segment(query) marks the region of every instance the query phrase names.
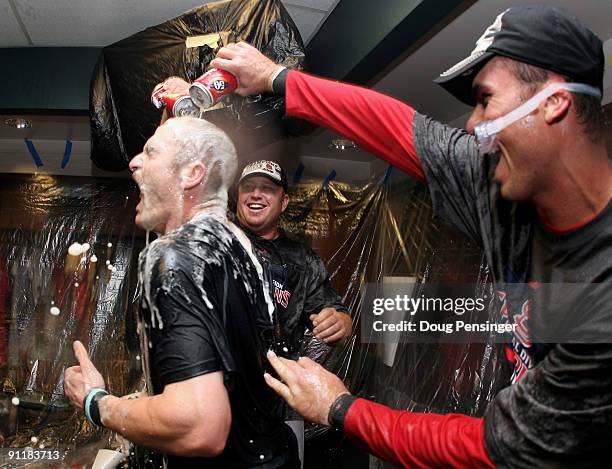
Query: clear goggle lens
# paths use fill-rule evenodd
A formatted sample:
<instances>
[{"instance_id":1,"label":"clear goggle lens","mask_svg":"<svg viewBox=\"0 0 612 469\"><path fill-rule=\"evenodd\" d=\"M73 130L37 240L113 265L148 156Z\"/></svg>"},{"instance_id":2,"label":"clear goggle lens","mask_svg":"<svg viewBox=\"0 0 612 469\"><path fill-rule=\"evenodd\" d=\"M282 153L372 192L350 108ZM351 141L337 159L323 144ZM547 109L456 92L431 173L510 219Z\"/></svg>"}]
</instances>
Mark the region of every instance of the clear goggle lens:
<instances>
[{"instance_id":1,"label":"clear goggle lens","mask_svg":"<svg viewBox=\"0 0 612 469\"><path fill-rule=\"evenodd\" d=\"M543 100L551 96L562 89L574 92L588 94L600 99L602 94L599 89L592 86L580 83L570 83L560 82L551 84L533 96L528 100L507 114L496 119L482 122L476 125L474 129L475 135L480 149L482 153L490 153L494 151L496 146L495 141L497 136L503 129L534 111Z\"/></svg>"}]
</instances>

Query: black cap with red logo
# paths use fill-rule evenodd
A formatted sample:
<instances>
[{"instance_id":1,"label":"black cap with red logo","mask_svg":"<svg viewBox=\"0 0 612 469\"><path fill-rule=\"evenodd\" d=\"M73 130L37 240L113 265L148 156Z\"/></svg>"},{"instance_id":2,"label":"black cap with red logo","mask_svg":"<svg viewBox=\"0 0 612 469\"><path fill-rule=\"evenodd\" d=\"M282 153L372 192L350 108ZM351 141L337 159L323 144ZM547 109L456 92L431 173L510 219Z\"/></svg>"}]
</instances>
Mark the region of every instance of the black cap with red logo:
<instances>
[{"instance_id":1,"label":"black cap with red logo","mask_svg":"<svg viewBox=\"0 0 612 469\"><path fill-rule=\"evenodd\" d=\"M540 5L512 7L501 13L476 42L476 46L469 56L440 75L434 82L439 84L464 103L474 106L474 99L472 95L472 81L480 69L495 55L504 56L549 70L568 77L575 82L588 84L602 91L605 60L602 41L592 31L581 24L577 19L558 9Z\"/></svg>"}]
</instances>

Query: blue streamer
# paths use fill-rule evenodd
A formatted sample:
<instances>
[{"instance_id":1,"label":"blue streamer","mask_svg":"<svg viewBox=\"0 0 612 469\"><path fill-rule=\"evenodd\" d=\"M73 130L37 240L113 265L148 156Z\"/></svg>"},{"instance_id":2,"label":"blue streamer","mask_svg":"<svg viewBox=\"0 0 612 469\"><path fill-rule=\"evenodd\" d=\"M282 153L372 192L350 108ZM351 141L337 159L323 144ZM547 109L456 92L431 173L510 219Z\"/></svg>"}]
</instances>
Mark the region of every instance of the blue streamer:
<instances>
[{"instance_id":1,"label":"blue streamer","mask_svg":"<svg viewBox=\"0 0 612 469\"><path fill-rule=\"evenodd\" d=\"M70 139L67 139L66 142L65 150L61 164L61 169L63 169L66 167L70 160L72 148L72 143Z\"/></svg>"},{"instance_id":2,"label":"blue streamer","mask_svg":"<svg viewBox=\"0 0 612 469\"><path fill-rule=\"evenodd\" d=\"M300 162L293 175L293 184L298 184L301 179L302 178L305 167L302 162Z\"/></svg>"},{"instance_id":3,"label":"blue streamer","mask_svg":"<svg viewBox=\"0 0 612 469\"><path fill-rule=\"evenodd\" d=\"M26 145L31 155L34 162L37 167L42 167L43 163L41 158L35 148L33 142L29 139L25 138L27 139L24 139Z\"/></svg>"},{"instance_id":4,"label":"blue streamer","mask_svg":"<svg viewBox=\"0 0 612 469\"><path fill-rule=\"evenodd\" d=\"M334 180L336 178L337 174L335 170L332 170L330 173L323 182L323 187L326 188L328 187L330 181Z\"/></svg>"},{"instance_id":5,"label":"blue streamer","mask_svg":"<svg viewBox=\"0 0 612 469\"><path fill-rule=\"evenodd\" d=\"M387 184L390 178L393 168L391 165L389 165L386 171L382 182L383 184Z\"/></svg>"}]
</instances>

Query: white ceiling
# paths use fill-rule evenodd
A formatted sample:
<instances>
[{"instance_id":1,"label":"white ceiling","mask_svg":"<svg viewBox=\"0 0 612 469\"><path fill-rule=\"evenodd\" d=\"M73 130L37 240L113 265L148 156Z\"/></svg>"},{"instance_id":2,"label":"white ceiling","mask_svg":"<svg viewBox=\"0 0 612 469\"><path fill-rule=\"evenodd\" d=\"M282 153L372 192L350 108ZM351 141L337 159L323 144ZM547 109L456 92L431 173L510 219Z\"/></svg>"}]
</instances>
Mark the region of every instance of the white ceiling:
<instances>
[{"instance_id":1,"label":"white ceiling","mask_svg":"<svg viewBox=\"0 0 612 469\"><path fill-rule=\"evenodd\" d=\"M0 0L0 47L95 47L106 46L140 31L150 26L156 25L175 17L195 7L212 2L208 0L38 0ZM338 0L281 0L295 22L306 44L337 4Z\"/></svg>"}]
</instances>

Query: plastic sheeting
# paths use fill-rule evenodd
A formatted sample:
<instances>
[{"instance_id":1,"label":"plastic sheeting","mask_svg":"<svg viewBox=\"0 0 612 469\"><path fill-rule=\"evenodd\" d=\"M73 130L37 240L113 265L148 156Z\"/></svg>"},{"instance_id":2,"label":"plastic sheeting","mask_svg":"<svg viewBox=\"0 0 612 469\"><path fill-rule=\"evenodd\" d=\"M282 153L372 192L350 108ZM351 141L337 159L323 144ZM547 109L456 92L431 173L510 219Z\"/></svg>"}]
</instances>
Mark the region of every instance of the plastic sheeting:
<instances>
[{"instance_id":1,"label":"plastic sheeting","mask_svg":"<svg viewBox=\"0 0 612 469\"><path fill-rule=\"evenodd\" d=\"M372 312L363 303L364 283L384 283L386 277L402 277L419 285L447 283L467 283L476 285L482 297L492 289L480 249L455 230L434 220L429 195L426 189L409 181L389 186L385 176L362 185L351 185L332 181L325 185L319 181L301 184L290 189L290 203L282 224L286 231L309 242L327 263L333 285L343 296L353 315L354 329L351 339L343 346L331 351L315 342L306 343L305 354L321 361L342 378L353 393L398 409L443 413L456 412L479 416L500 388L507 385L507 369L500 345L491 343L467 344L430 343L368 344L367 337L361 337L360 316ZM340 433L312 424L306 424L305 467L321 468L392 467L360 452L346 442ZM495 308L489 308L481 319L494 318Z\"/></svg>"},{"instance_id":2,"label":"plastic sheeting","mask_svg":"<svg viewBox=\"0 0 612 469\"><path fill-rule=\"evenodd\" d=\"M138 387L141 379L138 343L135 332L132 299L136 286L137 256L143 245L143 233L136 230L132 220L138 197L133 183L126 180L96 180L39 175L30 177L2 176L0 215L0 440L4 446L16 448L32 447L65 448L69 450L65 461L56 467L68 467L72 464L91 463L99 447L118 447L110 431L96 429L85 421L83 413L74 409L63 394L63 370L75 364L71 343L77 338L83 342L113 393L121 395ZM90 244L88 251L74 257L68 254L69 247L76 242Z\"/></svg>"},{"instance_id":3,"label":"plastic sheeting","mask_svg":"<svg viewBox=\"0 0 612 469\"><path fill-rule=\"evenodd\" d=\"M130 159L141 151L145 141L152 135L160 120L161 111L153 107L149 97L155 85L171 76L179 76L191 82L205 72L219 47L230 42L247 41L276 62L291 68L301 68L304 58L304 47L298 30L279 0L230 0L204 5L157 26L152 27L103 49L92 78L90 98L90 116L92 132L92 160L102 169L116 171L125 169ZM284 99L270 93L243 98L236 95L224 96L220 107L206 112L206 118L230 134L238 148L246 145L258 147L282 137L284 132L281 117L284 112ZM190 48L186 46L187 37L199 44Z\"/></svg>"},{"instance_id":4,"label":"plastic sheeting","mask_svg":"<svg viewBox=\"0 0 612 469\"><path fill-rule=\"evenodd\" d=\"M131 224L136 200L132 182L66 180L59 183L47 175L26 179L14 178L3 181L1 192L0 323L0 429L8 446L24 447L33 435L46 445L71 444L74 458L88 459L98 447L117 447L112 434L93 429L80 414L69 408L61 392L61 373L64 367L74 363L70 343L79 337L92 352L93 362L99 367L112 392L119 395L139 389L141 375L132 299L136 291L136 259L144 241ZM418 285L451 282L476 284L484 293L490 286L480 250L452 229L434 221L427 189L408 182L390 185L385 177L363 184L307 182L290 188L291 201L281 226L292 236L306 240L327 261L332 283L352 311L355 332L345 344L333 349L307 336L303 352L321 361L340 376L354 393L399 409L480 415L499 388L507 384L506 366L497 344L369 344L360 331L360 316L369 312L362 303L364 283L382 283L387 276L411 279ZM383 467L383 463L368 456L347 443L341 433L307 423L305 468L348 468ZM94 266L89 259L68 262L67 249L74 242L88 242L98 259ZM130 467L157 468L149 452L138 449ZM58 316L50 315L51 301L61 309ZM22 400L20 406L12 406L11 398L17 396ZM106 259L117 269L108 270Z\"/></svg>"}]
</instances>

